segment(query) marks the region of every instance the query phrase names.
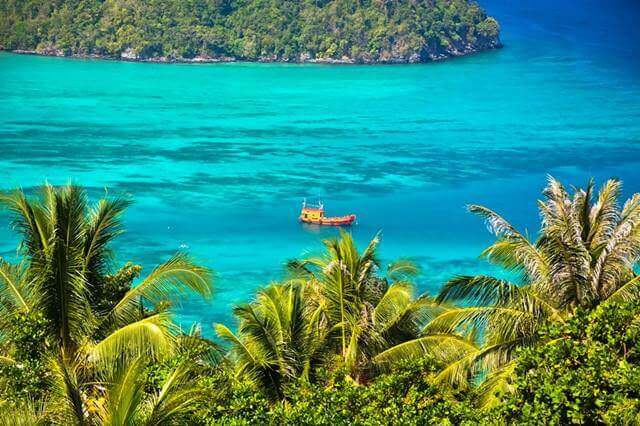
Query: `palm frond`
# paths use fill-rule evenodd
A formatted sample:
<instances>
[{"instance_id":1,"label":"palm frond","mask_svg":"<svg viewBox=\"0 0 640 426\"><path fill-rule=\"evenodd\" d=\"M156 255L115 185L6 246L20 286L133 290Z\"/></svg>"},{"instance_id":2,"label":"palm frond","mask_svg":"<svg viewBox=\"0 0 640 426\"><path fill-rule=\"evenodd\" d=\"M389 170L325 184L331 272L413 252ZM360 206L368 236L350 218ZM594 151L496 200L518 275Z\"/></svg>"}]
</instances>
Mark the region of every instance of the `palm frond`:
<instances>
[{"instance_id":1,"label":"palm frond","mask_svg":"<svg viewBox=\"0 0 640 426\"><path fill-rule=\"evenodd\" d=\"M156 268L141 282L131 289L125 295L113 309L111 315L116 317L123 316L132 305L137 306L142 299L154 305L169 300L175 300L176 296L184 295L191 291L196 293L205 298L209 298L213 292L211 271L207 268L194 263L188 256L182 253L178 253L169 260Z\"/></svg>"},{"instance_id":2,"label":"palm frond","mask_svg":"<svg viewBox=\"0 0 640 426\"><path fill-rule=\"evenodd\" d=\"M514 386L509 382L514 373L516 363L512 361L502 366L501 368L490 373L482 383L479 389L478 403L481 409L490 409L499 406L503 401L504 396L514 392Z\"/></svg>"},{"instance_id":3,"label":"palm frond","mask_svg":"<svg viewBox=\"0 0 640 426\"><path fill-rule=\"evenodd\" d=\"M0 299L5 306L8 304L15 309L27 312L32 308L32 295L33 289L30 281L28 277L28 264L24 261L17 265L10 264L0 259Z\"/></svg>"},{"instance_id":4,"label":"palm frond","mask_svg":"<svg viewBox=\"0 0 640 426\"><path fill-rule=\"evenodd\" d=\"M504 340L508 340L509 336L520 335L524 329L529 329L537 323L536 318L529 312L510 307L488 306L482 307L467 307L447 310L425 326L423 332L427 334L440 334L444 333L459 334L471 339L475 337L479 331L489 332L493 335L503 335Z\"/></svg>"},{"instance_id":5,"label":"palm frond","mask_svg":"<svg viewBox=\"0 0 640 426\"><path fill-rule=\"evenodd\" d=\"M595 246L603 244L616 227L620 214L618 206L618 199L621 193L622 186L620 181L614 179L610 179L602 185L595 204L592 208L589 214L589 218L590 232L587 239Z\"/></svg>"},{"instance_id":6,"label":"palm frond","mask_svg":"<svg viewBox=\"0 0 640 426\"><path fill-rule=\"evenodd\" d=\"M145 423L150 425L171 424L183 422L187 422L188 416L195 412L200 403L205 403L207 395L200 390L190 376L189 365L183 363L174 369L165 380L162 384L161 388L157 394L153 395L147 405Z\"/></svg>"},{"instance_id":7,"label":"palm frond","mask_svg":"<svg viewBox=\"0 0 640 426\"><path fill-rule=\"evenodd\" d=\"M144 399L145 365L143 358L135 358L125 364L119 364L107 388L106 396L106 400L98 409L98 416L102 424L109 425L119 425L140 424L142 413L141 407Z\"/></svg>"},{"instance_id":8,"label":"palm frond","mask_svg":"<svg viewBox=\"0 0 640 426\"><path fill-rule=\"evenodd\" d=\"M220 338L232 344L233 345L233 349L241 361L240 368L242 370L250 370L253 365L263 367L269 364L265 361L265 355L255 350L256 348L251 346L251 342L245 342L239 337L235 335L232 331L222 324L215 324L215 331Z\"/></svg>"},{"instance_id":9,"label":"palm frond","mask_svg":"<svg viewBox=\"0 0 640 426\"><path fill-rule=\"evenodd\" d=\"M40 307L55 328L54 333L58 335L63 346L71 347L88 335L94 327L95 323L88 301L88 286L82 271L82 254L87 198L86 193L78 187L70 185L57 190L49 186L45 186L46 197L48 201L47 212L54 227L54 237L48 250L41 254L46 258L47 268L45 274L39 276L37 281Z\"/></svg>"},{"instance_id":10,"label":"palm frond","mask_svg":"<svg viewBox=\"0 0 640 426\"><path fill-rule=\"evenodd\" d=\"M86 424L86 407L83 398L83 392L82 388L83 382L82 372L83 368L82 361L77 358L70 358L64 352L59 355L49 357L47 361L50 373L51 373L48 380L51 391L52 401L51 401L59 415L65 419L65 423L74 424Z\"/></svg>"},{"instance_id":11,"label":"palm frond","mask_svg":"<svg viewBox=\"0 0 640 426\"><path fill-rule=\"evenodd\" d=\"M640 275L636 275L630 280L621 286L605 300L608 302L618 302L634 300L640 297Z\"/></svg>"},{"instance_id":12,"label":"palm frond","mask_svg":"<svg viewBox=\"0 0 640 426\"><path fill-rule=\"evenodd\" d=\"M485 220L490 231L498 237L498 240L483 252L483 256L509 270L525 272L529 277L531 281L543 281L549 274L549 269L548 260L540 250L524 235L519 232L507 221L501 216L495 212L485 207L477 205L469 205L469 211L478 215Z\"/></svg>"},{"instance_id":13,"label":"palm frond","mask_svg":"<svg viewBox=\"0 0 640 426\"><path fill-rule=\"evenodd\" d=\"M435 382L441 385L448 386L462 390L466 390L470 389L477 375L477 370L475 360L480 349L470 350L465 353L459 354L458 358L453 358L447 361L442 369L435 378Z\"/></svg>"},{"instance_id":14,"label":"palm frond","mask_svg":"<svg viewBox=\"0 0 640 426\"><path fill-rule=\"evenodd\" d=\"M49 412L46 401L39 401L27 400L25 401L0 401L0 426L43 426L51 424L52 416Z\"/></svg>"},{"instance_id":15,"label":"palm frond","mask_svg":"<svg viewBox=\"0 0 640 426\"><path fill-rule=\"evenodd\" d=\"M104 339L93 346L90 351L92 361L99 365L108 365L123 357L137 357L145 355L155 358L172 351L175 340L172 330L174 326L167 313L159 313L116 329Z\"/></svg>"},{"instance_id":16,"label":"palm frond","mask_svg":"<svg viewBox=\"0 0 640 426\"><path fill-rule=\"evenodd\" d=\"M420 270L416 263L410 260L406 259L400 259L393 262L387 266L387 276L394 282L410 280L419 274Z\"/></svg>"},{"instance_id":17,"label":"palm frond","mask_svg":"<svg viewBox=\"0 0 640 426\"><path fill-rule=\"evenodd\" d=\"M402 314L411 302L413 297L413 288L410 283L402 282L397 282L389 287L375 307L373 313L374 321L384 327Z\"/></svg>"},{"instance_id":18,"label":"palm frond","mask_svg":"<svg viewBox=\"0 0 640 426\"><path fill-rule=\"evenodd\" d=\"M22 235L22 245L27 254L31 255L46 250L49 246L53 230L49 221L45 220L44 208L38 203L31 203L22 190L17 190L9 192L0 193L0 205L9 211L12 216L12 227Z\"/></svg>"},{"instance_id":19,"label":"palm frond","mask_svg":"<svg viewBox=\"0 0 640 426\"><path fill-rule=\"evenodd\" d=\"M106 269L110 260L110 254L109 245L111 241L123 232L121 220L122 215L126 209L131 204L129 200L118 198L113 199L101 199L91 211L89 215L86 232L84 247L84 253L83 270L89 273L89 275L102 274L107 273Z\"/></svg>"},{"instance_id":20,"label":"palm frond","mask_svg":"<svg viewBox=\"0 0 640 426\"><path fill-rule=\"evenodd\" d=\"M509 304L520 292L519 287L507 281L488 276L481 275L477 276L458 276L448 281L440 291L436 299L438 302L455 301L470 303L481 306L496 304L505 305Z\"/></svg>"},{"instance_id":21,"label":"palm frond","mask_svg":"<svg viewBox=\"0 0 640 426\"><path fill-rule=\"evenodd\" d=\"M424 336L410 341L399 344L388 349L375 356L373 362L383 369L388 369L396 363L409 359L413 359L427 355L432 355L442 362L447 363L457 359L471 352L475 352L477 348L474 343L459 336L452 334L435 334Z\"/></svg>"}]
</instances>

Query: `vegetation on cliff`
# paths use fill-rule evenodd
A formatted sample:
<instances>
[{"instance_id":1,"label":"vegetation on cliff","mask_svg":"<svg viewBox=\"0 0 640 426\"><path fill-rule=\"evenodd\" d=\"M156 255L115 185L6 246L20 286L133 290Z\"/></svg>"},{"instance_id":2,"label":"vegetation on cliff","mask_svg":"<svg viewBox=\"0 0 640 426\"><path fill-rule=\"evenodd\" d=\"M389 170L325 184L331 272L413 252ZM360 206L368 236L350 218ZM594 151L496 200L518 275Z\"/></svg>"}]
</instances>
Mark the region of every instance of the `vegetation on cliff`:
<instances>
[{"instance_id":1,"label":"vegetation on cliff","mask_svg":"<svg viewBox=\"0 0 640 426\"><path fill-rule=\"evenodd\" d=\"M171 321L171 302L185 292L211 297L211 272L179 253L140 279L141 268L129 263L117 269L110 251L111 243L122 231L120 220L128 201L106 198L91 206L81 188L44 186L40 197L27 197L21 190L2 195L0 201L13 217L13 225L22 238L18 263L0 263L0 424L15 424L15 418L31 424L423 424L427 422L450 424L639 424L640 415L640 276L634 272L640 258L640 193L620 205L621 184L611 179L596 193L593 183L570 191L551 178L539 204L543 223L534 242L489 208L471 205L471 210L485 218L498 239L484 253L488 260L505 268L513 282L487 276L455 276L436 297L415 294L412 282L417 268L405 260L382 265L377 255L377 236L361 251L347 232L326 241L322 255L288 262L286 279L259 290L254 300L234 308L238 328L214 325L222 346L202 337L197 328L185 333Z\"/></svg>"},{"instance_id":2,"label":"vegetation on cliff","mask_svg":"<svg viewBox=\"0 0 640 426\"><path fill-rule=\"evenodd\" d=\"M24 50L57 55L97 55L132 59L159 58L166 60L198 58L202 60L214 58L279 61L336 60L359 62L417 62L464 54L499 46L499 26L495 19L488 17L477 4L463 0L391 0L148 0L0 0L0 46L10 50Z\"/></svg>"}]
</instances>

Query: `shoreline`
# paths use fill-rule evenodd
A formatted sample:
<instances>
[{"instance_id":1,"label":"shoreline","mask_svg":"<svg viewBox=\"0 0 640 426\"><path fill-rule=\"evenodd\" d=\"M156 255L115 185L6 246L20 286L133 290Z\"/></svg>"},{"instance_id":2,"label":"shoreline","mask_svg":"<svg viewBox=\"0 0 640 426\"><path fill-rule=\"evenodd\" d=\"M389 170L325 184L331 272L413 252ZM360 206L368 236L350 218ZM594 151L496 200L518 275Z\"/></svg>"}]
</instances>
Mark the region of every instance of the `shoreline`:
<instances>
[{"instance_id":1,"label":"shoreline","mask_svg":"<svg viewBox=\"0 0 640 426\"><path fill-rule=\"evenodd\" d=\"M112 61L146 63L169 64L209 64L232 63L262 63L295 64L344 65L388 65L425 64L444 61L452 59L500 49L505 46L499 42L488 47L481 48L469 47L461 52L457 50L448 54L430 54L426 60L415 54L408 58L393 58L386 60L360 60L344 57L339 59L333 58L318 58L302 57L297 60L288 60L271 57L263 57L255 59L248 59L229 56L210 57L206 56L197 56L193 58L175 57L164 56L160 57L141 57L125 50L120 56L93 54L82 54L74 53L68 54L60 49L32 50L15 49L11 50L0 47L0 52L4 52L22 55L68 58L73 59L92 59Z\"/></svg>"}]
</instances>

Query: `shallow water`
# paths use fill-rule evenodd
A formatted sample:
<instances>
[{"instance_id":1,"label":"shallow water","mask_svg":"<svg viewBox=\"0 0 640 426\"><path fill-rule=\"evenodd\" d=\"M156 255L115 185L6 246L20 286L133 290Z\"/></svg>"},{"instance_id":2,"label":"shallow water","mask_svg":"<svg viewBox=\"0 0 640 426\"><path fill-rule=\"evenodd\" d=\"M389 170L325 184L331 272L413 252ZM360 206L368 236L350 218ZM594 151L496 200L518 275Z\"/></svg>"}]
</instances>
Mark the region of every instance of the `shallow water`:
<instances>
[{"instance_id":1,"label":"shallow water","mask_svg":"<svg viewBox=\"0 0 640 426\"><path fill-rule=\"evenodd\" d=\"M504 49L435 64L396 66L339 66L255 64L169 65L47 58L0 53L0 186L29 188L42 182L63 183L71 179L90 188L92 195L129 193L136 201L126 217L128 231L118 244L119 259L141 262L146 271L182 247L217 271L216 296L211 305L191 299L178 310L181 323L201 322L207 335L212 322L229 321L232 305L249 299L256 287L280 278L285 260L319 250L321 238L337 234L335 229L306 228L295 222L302 198L325 201L329 214L357 213L359 224L352 229L361 245L382 230L382 259L410 257L422 265L419 288L433 293L453 274L487 272L487 266L476 257L492 239L481 222L464 211L466 203L481 203L496 209L516 224L535 233L537 221L535 202L549 172L569 183L584 184L591 175L601 180L614 175L625 181L627 194L640 190L640 77L638 7L633 1L571 2L486 0L481 4L502 22ZM2 256L15 254L15 237L5 224L0 231Z\"/></svg>"}]
</instances>

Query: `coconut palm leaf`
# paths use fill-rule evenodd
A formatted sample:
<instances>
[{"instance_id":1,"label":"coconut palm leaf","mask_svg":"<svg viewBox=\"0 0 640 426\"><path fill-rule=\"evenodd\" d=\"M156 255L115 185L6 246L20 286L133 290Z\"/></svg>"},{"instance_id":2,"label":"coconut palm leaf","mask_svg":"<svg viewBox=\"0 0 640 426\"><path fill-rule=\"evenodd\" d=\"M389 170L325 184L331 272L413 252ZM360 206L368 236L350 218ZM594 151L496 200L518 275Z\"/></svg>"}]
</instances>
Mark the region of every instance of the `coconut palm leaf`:
<instances>
[{"instance_id":1,"label":"coconut palm leaf","mask_svg":"<svg viewBox=\"0 0 640 426\"><path fill-rule=\"evenodd\" d=\"M27 312L31 309L30 303L32 296L32 290L28 276L28 265L24 261L17 265L10 264L0 259L0 298L3 304L9 303L15 309Z\"/></svg>"},{"instance_id":2,"label":"coconut palm leaf","mask_svg":"<svg viewBox=\"0 0 640 426\"><path fill-rule=\"evenodd\" d=\"M434 334L425 336L396 345L376 355L373 360L378 367L383 369L387 369L399 362L409 359L413 359L428 355L432 355L443 362L447 363L458 359L465 355L477 350L476 345L472 342L454 334Z\"/></svg>"},{"instance_id":3,"label":"coconut palm leaf","mask_svg":"<svg viewBox=\"0 0 640 426\"><path fill-rule=\"evenodd\" d=\"M621 181L612 179L605 182L602 186L599 192L596 203L591 209L588 220L590 227L589 234L586 240L590 242L595 247L606 244L606 241L613 232L619 219L620 214L618 208L618 199L621 193Z\"/></svg>"},{"instance_id":4,"label":"coconut palm leaf","mask_svg":"<svg viewBox=\"0 0 640 426\"><path fill-rule=\"evenodd\" d=\"M94 345L90 350L91 359L94 364L109 366L122 357L137 357L145 355L155 358L172 350L175 342L175 337L171 332L174 326L167 313L159 313L118 328L101 341Z\"/></svg>"},{"instance_id":5,"label":"coconut palm leaf","mask_svg":"<svg viewBox=\"0 0 640 426\"><path fill-rule=\"evenodd\" d=\"M175 354L188 356L194 363L207 366L214 366L219 365L222 360L224 353L224 348L220 345L206 338L202 337L199 326L194 326L186 333L181 333L177 334L175 342Z\"/></svg>"},{"instance_id":6,"label":"coconut palm leaf","mask_svg":"<svg viewBox=\"0 0 640 426\"><path fill-rule=\"evenodd\" d=\"M640 258L640 194L636 194L626 202L620 214L619 220L609 236L608 243L604 244L596 259L592 275L592 284L597 291L600 298L606 298L619 286L620 282L625 280L631 272L629 267Z\"/></svg>"},{"instance_id":7,"label":"coconut palm leaf","mask_svg":"<svg viewBox=\"0 0 640 426\"><path fill-rule=\"evenodd\" d=\"M131 205L131 201L120 198L113 199L103 199L99 200L96 206L92 208L89 214L87 222L85 239L83 251L83 270L90 276L98 276L107 274L110 265L111 253L109 245L115 238L123 233L121 218L125 210Z\"/></svg>"},{"instance_id":8,"label":"coconut palm leaf","mask_svg":"<svg viewBox=\"0 0 640 426\"><path fill-rule=\"evenodd\" d=\"M374 308L373 317L376 332L393 340L407 336L411 339L420 333L421 326L434 319L448 309L447 305L442 304L425 294L415 298L413 294L413 284L400 282L391 285Z\"/></svg>"},{"instance_id":9,"label":"coconut palm leaf","mask_svg":"<svg viewBox=\"0 0 640 426\"><path fill-rule=\"evenodd\" d=\"M169 260L156 268L144 279L128 292L124 296L114 308L109 316L125 320L130 316L131 310L138 311L140 298L154 305L169 300L174 300L176 296L185 295L190 291L194 292L207 299L211 297L213 291L211 271L207 268L194 263L188 256L182 253L178 253Z\"/></svg>"},{"instance_id":10,"label":"coconut palm leaf","mask_svg":"<svg viewBox=\"0 0 640 426\"><path fill-rule=\"evenodd\" d=\"M527 329L536 323L536 319L531 313L510 307L488 306L481 307L469 307L453 309L444 312L426 325L423 332L427 334L440 334L444 333L459 334L468 338L473 338L479 330L495 335L508 336L518 335L523 329Z\"/></svg>"},{"instance_id":11,"label":"coconut palm leaf","mask_svg":"<svg viewBox=\"0 0 640 426\"><path fill-rule=\"evenodd\" d=\"M106 401L99 407L97 415L102 425L126 425L141 424L142 417L141 408L144 399L145 367L145 362L141 358L137 358L125 364L120 364L116 370L107 386Z\"/></svg>"},{"instance_id":12,"label":"coconut palm leaf","mask_svg":"<svg viewBox=\"0 0 640 426\"><path fill-rule=\"evenodd\" d=\"M441 385L464 390L469 390L473 384L474 380L477 376L477 364L475 361L480 349L476 348L475 350L470 350L465 353L461 353L457 359L447 360L444 364L444 368L439 372L435 378L435 382Z\"/></svg>"},{"instance_id":13,"label":"coconut palm leaf","mask_svg":"<svg viewBox=\"0 0 640 426\"><path fill-rule=\"evenodd\" d=\"M45 189L48 202L47 211L53 221L54 231L49 249L42 254L35 254L34 257L44 257L48 266L48 273L40 276L37 282L41 296L39 300L40 307L53 325L53 332L58 335L62 345L71 348L93 329L95 322L87 300L88 292L87 283L82 271L83 228L85 224L85 213L87 208L86 195L79 187L67 186L57 191L48 185Z\"/></svg>"},{"instance_id":14,"label":"coconut palm leaf","mask_svg":"<svg viewBox=\"0 0 640 426\"><path fill-rule=\"evenodd\" d=\"M413 278L419 274L420 270L418 266L413 261L406 259L400 259L393 262L387 266L387 270L386 274L392 282L405 281L409 280Z\"/></svg>"},{"instance_id":15,"label":"coconut palm leaf","mask_svg":"<svg viewBox=\"0 0 640 426\"><path fill-rule=\"evenodd\" d=\"M0 426L43 426L51 424L52 416L49 412L47 403L44 401L37 401L28 400L24 401L0 401Z\"/></svg>"},{"instance_id":16,"label":"coconut palm leaf","mask_svg":"<svg viewBox=\"0 0 640 426\"><path fill-rule=\"evenodd\" d=\"M637 299L640 295L640 275L637 275L621 286L612 294L605 300L608 302L617 302L628 301Z\"/></svg>"},{"instance_id":17,"label":"coconut palm leaf","mask_svg":"<svg viewBox=\"0 0 640 426\"><path fill-rule=\"evenodd\" d=\"M52 399L51 404L55 407L54 410L63 418L65 423L83 425L87 424L86 406L83 397L84 372L82 355L70 357L69 355L63 352L57 356L51 356L47 361L50 373L49 380Z\"/></svg>"},{"instance_id":18,"label":"coconut palm leaf","mask_svg":"<svg viewBox=\"0 0 640 426\"><path fill-rule=\"evenodd\" d=\"M436 300L440 302L459 302L476 306L498 306L515 308L530 313L536 317L546 317L551 316L562 321L562 312L552 305L550 300L544 294L540 294L538 286L530 285L518 286L507 281L488 276L480 275L478 276L458 276L447 282L443 287Z\"/></svg>"},{"instance_id":19,"label":"coconut palm leaf","mask_svg":"<svg viewBox=\"0 0 640 426\"><path fill-rule=\"evenodd\" d=\"M514 299L518 299L521 293L520 288L514 284L507 281L488 276L480 275L478 276L458 276L450 280L444 285L436 299L438 302L451 301L460 301L480 306L496 304L503 306L510 304Z\"/></svg>"},{"instance_id":20,"label":"coconut palm leaf","mask_svg":"<svg viewBox=\"0 0 640 426\"><path fill-rule=\"evenodd\" d=\"M45 208L40 204L30 202L22 190L16 190L5 193L0 193L0 204L12 214L12 227L22 236L21 247L29 254L35 254L45 251L49 246L51 237L53 230L50 221L46 220ZM44 191L48 191L48 185L46 185Z\"/></svg>"},{"instance_id":21,"label":"coconut palm leaf","mask_svg":"<svg viewBox=\"0 0 640 426\"><path fill-rule=\"evenodd\" d=\"M413 289L411 284L406 282L398 282L390 286L375 307L373 313L374 321L384 327L393 322L403 314L413 299Z\"/></svg>"},{"instance_id":22,"label":"coconut palm leaf","mask_svg":"<svg viewBox=\"0 0 640 426\"><path fill-rule=\"evenodd\" d=\"M252 370L254 366L263 367L267 367L269 364L264 353L260 351L260 347L246 338L244 339L235 335L232 331L222 324L215 324L215 331L220 338L232 344L232 350L231 354L236 356L237 358L236 366L239 367L240 372L244 372Z\"/></svg>"},{"instance_id":23,"label":"coconut palm leaf","mask_svg":"<svg viewBox=\"0 0 640 426\"><path fill-rule=\"evenodd\" d=\"M485 207L477 205L469 205L469 211L483 218L491 232L498 236L498 240L483 252L483 256L487 258L491 261L504 267L508 270L513 271L525 272L530 277L532 281L540 281L549 275L549 268L548 261L542 252L524 235L519 232L507 221L501 216L495 212Z\"/></svg>"},{"instance_id":24,"label":"coconut palm leaf","mask_svg":"<svg viewBox=\"0 0 640 426\"><path fill-rule=\"evenodd\" d=\"M237 375L255 383L268 395L275 399L281 399L283 395L282 392L282 382L284 378L279 369L278 361L268 347L266 347L261 343L250 336L244 335L237 336L226 327L218 323L215 328L219 337L232 344L229 356L236 370Z\"/></svg>"},{"instance_id":25,"label":"coconut palm leaf","mask_svg":"<svg viewBox=\"0 0 640 426\"><path fill-rule=\"evenodd\" d=\"M205 403L207 395L199 389L190 375L190 367L188 363L183 363L173 370L164 381L159 391L147 402L146 413L144 424L149 425L174 424L181 422L188 422L188 416L194 413L201 403Z\"/></svg>"},{"instance_id":26,"label":"coconut palm leaf","mask_svg":"<svg viewBox=\"0 0 640 426\"><path fill-rule=\"evenodd\" d=\"M490 409L499 406L502 402L502 396L514 393L514 386L509 382L514 372L516 363L512 361L493 371L487 376L480 386L479 389L478 405L483 409Z\"/></svg>"}]
</instances>

